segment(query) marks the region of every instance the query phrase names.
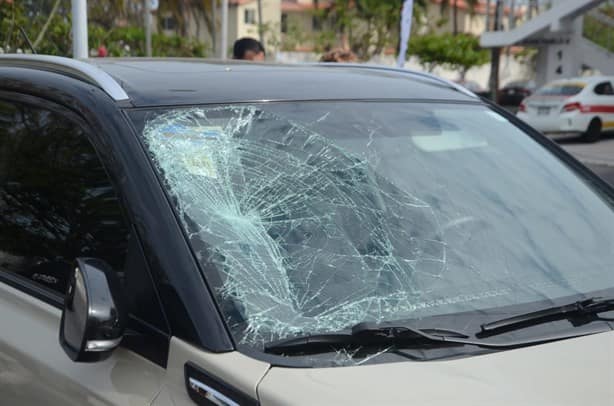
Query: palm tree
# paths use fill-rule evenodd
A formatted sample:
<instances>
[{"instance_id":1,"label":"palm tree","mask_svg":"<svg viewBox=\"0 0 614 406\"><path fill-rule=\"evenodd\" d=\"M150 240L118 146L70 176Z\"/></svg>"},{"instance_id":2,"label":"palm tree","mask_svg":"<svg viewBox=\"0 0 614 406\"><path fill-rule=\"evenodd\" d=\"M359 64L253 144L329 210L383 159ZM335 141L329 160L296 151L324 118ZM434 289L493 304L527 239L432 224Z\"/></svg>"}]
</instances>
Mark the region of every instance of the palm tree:
<instances>
[{"instance_id":1,"label":"palm tree","mask_svg":"<svg viewBox=\"0 0 614 406\"><path fill-rule=\"evenodd\" d=\"M196 25L197 36L201 30L200 21L204 21L208 33L213 42L215 43L217 25L214 16L218 1L216 0L167 0L160 3L160 12L169 12L177 23L179 33L183 36L187 36L188 32L190 17L192 17Z\"/></svg>"},{"instance_id":2,"label":"palm tree","mask_svg":"<svg viewBox=\"0 0 614 406\"><path fill-rule=\"evenodd\" d=\"M61 0L56 0L43 26L39 32L32 46L35 50L40 43L43 39L54 17L59 9Z\"/></svg>"}]
</instances>

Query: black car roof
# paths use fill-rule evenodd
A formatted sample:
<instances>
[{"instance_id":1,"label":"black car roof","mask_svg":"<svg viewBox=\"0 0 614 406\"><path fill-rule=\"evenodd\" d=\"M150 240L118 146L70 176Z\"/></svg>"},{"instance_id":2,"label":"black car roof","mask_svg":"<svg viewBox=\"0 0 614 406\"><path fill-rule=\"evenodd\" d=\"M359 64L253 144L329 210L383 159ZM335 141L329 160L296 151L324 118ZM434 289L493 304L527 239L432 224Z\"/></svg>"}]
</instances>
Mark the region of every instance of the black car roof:
<instances>
[{"instance_id":1,"label":"black car roof","mask_svg":"<svg viewBox=\"0 0 614 406\"><path fill-rule=\"evenodd\" d=\"M208 61L200 59L115 59L102 58L87 60L116 79L126 92L134 106L184 105L207 103L223 103L259 101L313 100L370 99L427 99L450 100L476 100L471 95L455 88L449 83L426 75L393 69L360 65L321 64L313 65L278 65L232 61Z\"/></svg>"},{"instance_id":2,"label":"black car roof","mask_svg":"<svg viewBox=\"0 0 614 406\"><path fill-rule=\"evenodd\" d=\"M50 71L79 79L99 87L115 100L125 106L143 107L152 106L231 103L257 101L322 100L414 99L462 101L477 101L476 96L460 86L429 74L379 66L336 64L300 64L290 65L257 63L241 61L214 61L197 58L174 59L170 58L94 58L81 60L45 55L0 54L0 66L11 66Z\"/></svg>"}]
</instances>

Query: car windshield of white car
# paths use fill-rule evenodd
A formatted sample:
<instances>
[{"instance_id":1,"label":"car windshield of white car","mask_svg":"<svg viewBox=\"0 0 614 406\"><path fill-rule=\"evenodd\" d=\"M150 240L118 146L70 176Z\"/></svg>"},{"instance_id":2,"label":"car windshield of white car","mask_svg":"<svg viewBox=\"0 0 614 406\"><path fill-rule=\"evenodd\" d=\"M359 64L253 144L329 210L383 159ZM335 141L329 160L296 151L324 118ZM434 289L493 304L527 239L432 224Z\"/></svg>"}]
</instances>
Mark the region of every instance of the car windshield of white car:
<instances>
[{"instance_id":1,"label":"car windshield of white car","mask_svg":"<svg viewBox=\"0 0 614 406\"><path fill-rule=\"evenodd\" d=\"M327 102L323 101L202 106L153 110L142 114L142 136L197 257L237 343L261 348L268 342L294 336L338 331L364 321L378 322L476 311L486 314L491 309L575 295L614 286L614 213L606 198L585 179L501 115L480 104L459 104L396 102Z\"/></svg>"},{"instance_id":2,"label":"car windshield of white car","mask_svg":"<svg viewBox=\"0 0 614 406\"><path fill-rule=\"evenodd\" d=\"M560 83L550 84L543 87L539 89L535 92L536 95L545 96L571 96L575 95L579 93L583 90L586 85L583 83L571 83Z\"/></svg>"}]
</instances>

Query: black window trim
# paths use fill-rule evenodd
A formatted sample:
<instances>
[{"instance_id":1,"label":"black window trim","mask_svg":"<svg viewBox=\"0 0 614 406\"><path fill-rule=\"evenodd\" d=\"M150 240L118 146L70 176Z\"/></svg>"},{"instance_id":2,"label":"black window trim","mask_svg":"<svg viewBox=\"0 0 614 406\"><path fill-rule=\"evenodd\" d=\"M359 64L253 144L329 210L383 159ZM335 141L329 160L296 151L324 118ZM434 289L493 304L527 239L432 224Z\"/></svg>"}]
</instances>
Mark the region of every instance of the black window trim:
<instances>
[{"instance_id":1,"label":"black window trim","mask_svg":"<svg viewBox=\"0 0 614 406\"><path fill-rule=\"evenodd\" d=\"M604 80L604 81L597 83L593 88L593 94L597 95L598 96L614 96L614 88L612 84L612 81L608 80ZM606 93L598 92L597 89L603 86L607 86L605 85L610 84L610 88L611 92L610 93Z\"/></svg>"},{"instance_id":2,"label":"black window trim","mask_svg":"<svg viewBox=\"0 0 614 406\"><path fill-rule=\"evenodd\" d=\"M63 299L60 294L44 287L18 274L13 273L0 269L0 283L3 283L45 303L54 307L61 309L63 305Z\"/></svg>"},{"instance_id":3,"label":"black window trim","mask_svg":"<svg viewBox=\"0 0 614 406\"><path fill-rule=\"evenodd\" d=\"M0 101L11 103L18 103L49 111L63 116L75 124L79 126L87 140L94 150L119 201L122 214L132 238L136 239L140 248L141 240L125 208L125 201L114 184L97 147L97 142L90 135L96 132L80 115L68 107L62 105L53 100L48 99L17 92L7 91L0 89ZM121 345L166 369L170 345L171 333L162 331L130 313L129 317L130 321ZM51 306L62 310L65 299L58 293L44 287L20 275L0 269L0 282L20 291ZM133 338L147 334L154 342L150 345L144 346L142 341ZM162 309L166 324L168 326L167 317L156 289L155 297Z\"/></svg>"}]
</instances>

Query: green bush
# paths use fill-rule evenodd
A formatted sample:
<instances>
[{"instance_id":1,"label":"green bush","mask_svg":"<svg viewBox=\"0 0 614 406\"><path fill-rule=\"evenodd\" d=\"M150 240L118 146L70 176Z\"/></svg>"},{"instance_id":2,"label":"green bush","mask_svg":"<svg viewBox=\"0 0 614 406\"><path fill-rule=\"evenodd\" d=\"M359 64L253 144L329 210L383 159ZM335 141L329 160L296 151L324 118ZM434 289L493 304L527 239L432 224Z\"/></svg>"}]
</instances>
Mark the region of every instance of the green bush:
<instances>
[{"instance_id":1,"label":"green bush","mask_svg":"<svg viewBox=\"0 0 614 406\"><path fill-rule=\"evenodd\" d=\"M614 27L603 22L590 15L584 16L583 33L584 37L607 49L612 52L614 52ZM613 14L612 9L606 9L601 11L607 16L614 18L610 15Z\"/></svg>"},{"instance_id":2,"label":"green bush","mask_svg":"<svg viewBox=\"0 0 614 406\"><path fill-rule=\"evenodd\" d=\"M125 27L115 28L108 32L94 27L90 27L89 32L90 37L89 39L90 47L96 49L103 44L107 49L109 56L117 57L128 56L145 56L145 34L143 29L139 27ZM177 35L166 35L157 33L152 35L152 48L153 56L162 57L206 57L205 44L193 39L181 37Z\"/></svg>"},{"instance_id":3,"label":"green bush","mask_svg":"<svg viewBox=\"0 0 614 406\"><path fill-rule=\"evenodd\" d=\"M422 35L415 35L411 37L408 49L408 54L417 56L425 69L431 71L437 66L444 66L451 69L459 70L462 78L471 67L483 65L490 60L490 54L487 50L480 47L478 38L472 35L463 33L455 35L451 33L447 33L439 34L431 33Z\"/></svg>"},{"instance_id":4,"label":"green bush","mask_svg":"<svg viewBox=\"0 0 614 406\"><path fill-rule=\"evenodd\" d=\"M37 14L33 16L24 9L23 2L15 1L10 3L0 0L0 46L4 52L29 51L27 43L19 31L19 26L25 30L30 40L34 42L48 19L47 15ZM107 49L109 56L145 56L145 36L144 29L138 26L118 27L109 30L91 22L88 26L89 45L91 49L97 50L99 46L104 45ZM72 57L72 44L70 15L64 15L57 13L51 20L47 30L36 47L37 53ZM206 57L206 44L193 39L181 37L177 35L152 34L152 48L154 56L183 57Z\"/></svg>"}]
</instances>

